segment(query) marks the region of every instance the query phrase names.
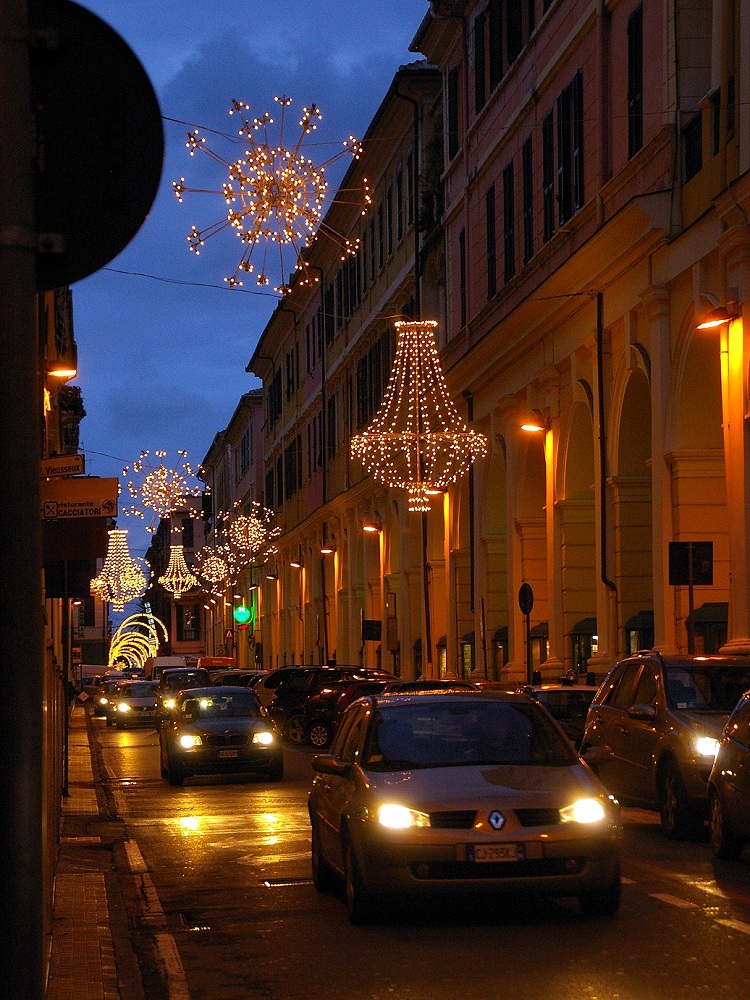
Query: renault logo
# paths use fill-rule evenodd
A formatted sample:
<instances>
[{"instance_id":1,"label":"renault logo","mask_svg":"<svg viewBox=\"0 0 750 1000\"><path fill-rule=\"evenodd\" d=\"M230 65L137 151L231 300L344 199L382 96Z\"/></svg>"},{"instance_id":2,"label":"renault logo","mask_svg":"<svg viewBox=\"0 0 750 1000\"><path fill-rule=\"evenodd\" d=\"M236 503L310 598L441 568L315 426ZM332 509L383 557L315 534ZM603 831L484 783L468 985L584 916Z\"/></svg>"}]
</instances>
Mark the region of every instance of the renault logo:
<instances>
[{"instance_id":1,"label":"renault logo","mask_svg":"<svg viewBox=\"0 0 750 1000\"><path fill-rule=\"evenodd\" d=\"M505 817L499 811L495 810L489 814L488 821L494 830L501 830L505 822Z\"/></svg>"}]
</instances>

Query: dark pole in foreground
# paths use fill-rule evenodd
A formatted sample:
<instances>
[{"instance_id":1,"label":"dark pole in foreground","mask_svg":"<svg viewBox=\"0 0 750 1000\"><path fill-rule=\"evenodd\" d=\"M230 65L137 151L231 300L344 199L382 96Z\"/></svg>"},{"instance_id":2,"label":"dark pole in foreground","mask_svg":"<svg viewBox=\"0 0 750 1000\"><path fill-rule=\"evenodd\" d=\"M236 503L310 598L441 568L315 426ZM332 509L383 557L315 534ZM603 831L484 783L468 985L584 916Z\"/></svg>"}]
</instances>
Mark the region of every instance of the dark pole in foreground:
<instances>
[{"instance_id":1,"label":"dark pole in foreground","mask_svg":"<svg viewBox=\"0 0 750 1000\"><path fill-rule=\"evenodd\" d=\"M0 449L5 477L7 531L0 549L0 578L13 595L7 594L3 639L3 679L15 697L0 699L0 722L7 751L0 760L0 837L2 865L0 880L0 924L3 930L0 976L3 994L16 1000L39 1000L44 996L43 769L43 725L44 669L39 492L42 404L35 313L35 264L36 238L33 203L34 141L30 103L28 10L26 0L0 0L0 134L4 135L0 148L0 311L6 367L4 416L0 426Z\"/></svg>"}]
</instances>

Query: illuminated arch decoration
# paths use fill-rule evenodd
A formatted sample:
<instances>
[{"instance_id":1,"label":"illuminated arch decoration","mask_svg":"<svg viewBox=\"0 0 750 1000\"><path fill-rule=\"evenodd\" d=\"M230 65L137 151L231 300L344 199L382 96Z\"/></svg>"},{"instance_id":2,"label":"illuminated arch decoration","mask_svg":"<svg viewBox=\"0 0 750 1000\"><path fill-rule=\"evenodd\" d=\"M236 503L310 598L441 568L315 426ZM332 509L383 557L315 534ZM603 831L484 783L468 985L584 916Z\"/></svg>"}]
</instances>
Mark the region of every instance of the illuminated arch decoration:
<instances>
[{"instance_id":1,"label":"illuminated arch decoration","mask_svg":"<svg viewBox=\"0 0 750 1000\"><path fill-rule=\"evenodd\" d=\"M151 568L143 558L131 558L127 540L127 530L113 529L108 532L108 550L100 574L90 582L90 590L93 595L110 604L115 611L122 611L126 603L140 599L148 588L151 578Z\"/></svg>"},{"instance_id":2,"label":"illuminated arch decoration","mask_svg":"<svg viewBox=\"0 0 750 1000\"><path fill-rule=\"evenodd\" d=\"M122 622L112 637L107 665L111 668L116 663L124 661L131 668L143 668L148 658L158 655L160 644L168 642L168 632L163 622L149 612L130 616Z\"/></svg>"},{"instance_id":3,"label":"illuminated arch decoration","mask_svg":"<svg viewBox=\"0 0 750 1000\"><path fill-rule=\"evenodd\" d=\"M208 488L196 478L200 468L196 471L189 464L187 450L178 450L179 461L172 467L165 465L166 451L158 450L153 453L156 463L150 459L150 451L141 451L139 459L123 469L123 477L133 476L126 483L127 490L134 503L120 509L124 515L138 517L145 521L148 513L151 519L145 530L154 534L161 519L167 518L177 510L184 511L187 516L198 519L201 515L201 509L196 510L186 503L187 499L200 496ZM120 493L124 492L120 485Z\"/></svg>"},{"instance_id":4,"label":"illuminated arch decoration","mask_svg":"<svg viewBox=\"0 0 750 1000\"><path fill-rule=\"evenodd\" d=\"M445 491L450 484L466 473L474 461L487 453L487 439L481 433L468 429L459 416L449 394L438 355L434 331L438 324L434 321L407 320L395 323L398 336L394 364L381 406L368 427L351 440L351 456L359 459L374 478L388 486L406 489L409 511L428 511L431 496Z\"/></svg>"},{"instance_id":5,"label":"illuminated arch decoration","mask_svg":"<svg viewBox=\"0 0 750 1000\"><path fill-rule=\"evenodd\" d=\"M302 143L316 128L323 115L315 104L304 108L299 124L301 132L294 146L285 147L286 112L293 100L287 97L274 97L281 109L278 142L272 142L268 131L275 121L267 111L261 118L247 119L248 105L234 99L229 114L239 116L242 124L238 134L245 147L239 158L229 161L210 149L198 129L187 133L190 156L202 151L228 172L228 180L215 190L187 187L184 176L172 184L179 202L186 192L222 195L227 207L226 216L201 230L192 225L188 240L190 250L198 255L208 239L226 229L232 229L243 245L241 258L233 274L224 279L230 288L243 286L242 274L254 274L257 287L270 286L269 264L281 277L272 290L284 296L292 287L283 280L290 270L283 254L290 249L294 255L294 272L301 272L300 282L314 285L319 279L310 275L302 254L319 232L334 241L342 253L342 260L357 253L360 241L346 239L322 222L328 187L324 170L347 154L358 160L362 151L361 144L350 135L335 154L317 166L302 153ZM364 215L372 199L366 177L360 195ZM339 189L337 198L353 196L351 191Z\"/></svg>"}]
</instances>

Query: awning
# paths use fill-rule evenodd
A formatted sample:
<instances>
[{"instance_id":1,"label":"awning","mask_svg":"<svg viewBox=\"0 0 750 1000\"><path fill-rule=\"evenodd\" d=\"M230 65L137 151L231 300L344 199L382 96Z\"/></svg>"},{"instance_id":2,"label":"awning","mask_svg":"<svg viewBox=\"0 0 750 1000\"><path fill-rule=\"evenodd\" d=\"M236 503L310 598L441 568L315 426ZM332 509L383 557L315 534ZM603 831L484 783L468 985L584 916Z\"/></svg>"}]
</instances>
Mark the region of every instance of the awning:
<instances>
[{"instance_id":1,"label":"awning","mask_svg":"<svg viewBox=\"0 0 750 1000\"><path fill-rule=\"evenodd\" d=\"M642 610L627 620L624 625L625 629L631 631L638 631L650 629L653 630L654 626L654 611Z\"/></svg>"},{"instance_id":2,"label":"awning","mask_svg":"<svg viewBox=\"0 0 750 1000\"><path fill-rule=\"evenodd\" d=\"M499 644L506 644L508 641L508 630L507 626L503 626L496 630L493 636L492 641Z\"/></svg>"},{"instance_id":3,"label":"awning","mask_svg":"<svg viewBox=\"0 0 750 1000\"><path fill-rule=\"evenodd\" d=\"M728 624L728 602L706 602L698 608L694 609L692 620L695 625L706 624Z\"/></svg>"},{"instance_id":4,"label":"awning","mask_svg":"<svg viewBox=\"0 0 750 1000\"><path fill-rule=\"evenodd\" d=\"M591 636L598 635L597 620L595 617L589 617L581 620L572 627L571 632L572 635L578 635Z\"/></svg>"},{"instance_id":5,"label":"awning","mask_svg":"<svg viewBox=\"0 0 750 1000\"><path fill-rule=\"evenodd\" d=\"M468 632L463 636L461 640L462 644L469 644L473 645L475 642L475 634L472 630L472 632Z\"/></svg>"},{"instance_id":6,"label":"awning","mask_svg":"<svg viewBox=\"0 0 750 1000\"><path fill-rule=\"evenodd\" d=\"M529 634L529 638L541 638L545 639L549 638L549 626L547 621L542 622L530 629Z\"/></svg>"}]
</instances>

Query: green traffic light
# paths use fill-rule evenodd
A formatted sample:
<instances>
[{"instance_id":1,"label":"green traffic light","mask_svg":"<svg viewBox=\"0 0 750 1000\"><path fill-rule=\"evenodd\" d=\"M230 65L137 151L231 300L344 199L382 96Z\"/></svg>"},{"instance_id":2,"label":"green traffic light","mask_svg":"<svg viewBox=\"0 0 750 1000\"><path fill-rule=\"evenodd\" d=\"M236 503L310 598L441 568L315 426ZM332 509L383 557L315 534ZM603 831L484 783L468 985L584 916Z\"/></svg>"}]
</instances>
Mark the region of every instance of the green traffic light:
<instances>
[{"instance_id":1,"label":"green traffic light","mask_svg":"<svg viewBox=\"0 0 750 1000\"><path fill-rule=\"evenodd\" d=\"M244 624L248 622L251 616L251 612L249 608L244 605L239 605L234 610L233 615L235 620L240 624Z\"/></svg>"}]
</instances>

